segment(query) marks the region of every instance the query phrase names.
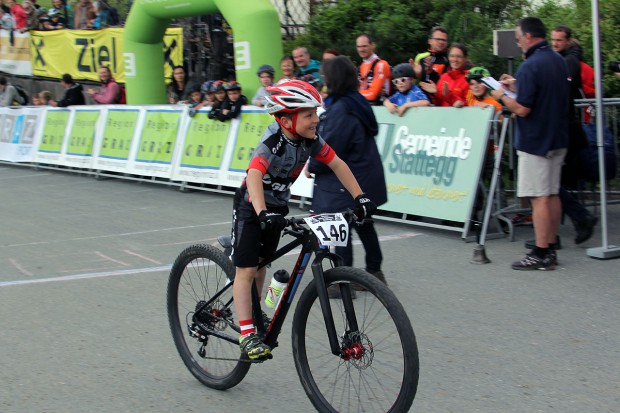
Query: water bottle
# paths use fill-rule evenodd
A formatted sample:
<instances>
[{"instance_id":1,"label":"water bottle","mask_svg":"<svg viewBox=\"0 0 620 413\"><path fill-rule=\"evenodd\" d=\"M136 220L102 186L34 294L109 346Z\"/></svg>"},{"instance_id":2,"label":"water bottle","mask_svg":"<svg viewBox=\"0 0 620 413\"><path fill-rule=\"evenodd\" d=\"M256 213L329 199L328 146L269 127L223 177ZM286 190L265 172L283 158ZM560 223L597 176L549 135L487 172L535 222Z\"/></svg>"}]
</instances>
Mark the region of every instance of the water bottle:
<instances>
[{"instance_id":1,"label":"water bottle","mask_svg":"<svg viewBox=\"0 0 620 413\"><path fill-rule=\"evenodd\" d=\"M270 286L269 286L265 300L265 304L270 308L274 308L278 302L283 292L286 287L290 277L289 273L285 270L282 269L275 272L272 279Z\"/></svg>"}]
</instances>

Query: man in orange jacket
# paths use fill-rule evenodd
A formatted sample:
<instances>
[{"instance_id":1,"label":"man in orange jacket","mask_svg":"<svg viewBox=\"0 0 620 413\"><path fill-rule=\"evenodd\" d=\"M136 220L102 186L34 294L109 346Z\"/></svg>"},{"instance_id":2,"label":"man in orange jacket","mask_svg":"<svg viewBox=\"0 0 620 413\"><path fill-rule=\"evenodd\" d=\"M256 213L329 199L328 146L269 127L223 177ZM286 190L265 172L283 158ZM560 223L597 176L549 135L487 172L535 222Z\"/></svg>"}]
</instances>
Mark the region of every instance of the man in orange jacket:
<instances>
[{"instance_id":1,"label":"man in orange jacket","mask_svg":"<svg viewBox=\"0 0 620 413\"><path fill-rule=\"evenodd\" d=\"M359 68L358 73L360 88L360 93L373 105L382 105L383 100L390 95L391 69L387 61L380 59L374 52L375 48L375 44L368 34L361 34L356 40L356 44L357 52L363 60Z\"/></svg>"}]
</instances>

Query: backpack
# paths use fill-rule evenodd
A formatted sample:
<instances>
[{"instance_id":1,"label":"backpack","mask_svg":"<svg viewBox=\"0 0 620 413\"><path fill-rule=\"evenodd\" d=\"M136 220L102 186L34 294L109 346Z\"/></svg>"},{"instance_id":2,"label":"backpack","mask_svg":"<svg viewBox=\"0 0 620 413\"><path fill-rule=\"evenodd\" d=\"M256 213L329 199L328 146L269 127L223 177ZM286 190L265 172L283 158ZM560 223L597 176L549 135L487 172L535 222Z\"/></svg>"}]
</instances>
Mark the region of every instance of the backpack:
<instances>
[{"instance_id":1,"label":"backpack","mask_svg":"<svg viewBox=\"0 0 620 413\"><path fill-rule=\"evenodd\" d=\"M119 100L118 104L125 104L127 103L126 96L126 92L125 87L119 84L120 89L121 91Z\"/></svg>"},{"instance_id":2,"label":"backpack","mask_svg":"<svg viewBox=\"0 0 620 413\"><path fill-rule=\"evenodd\" d=\"M375 66L382 60L378 58L373 61L373 62L370 68L365 77L362 77L359 67L358 69L358 79L360 82L365 81L368 85L372 82L374 75ZM383 101L392 93L391 86L391 82L389 82L388 89L387 91L383 86L381 92L376 100L370 103L374 106L381 106ZM384 61L386 64L388 63Z\"/></svg>"},{"instance_id":3,"label":"backpack","mask_svg":"<svg viewBox=\"0 0 620 413\"><path fill-rule=\"evenodd\" d=\"M16 90L20 99L16 102L22 105L26 106L30 104L30 100L29 96L25 90L21 85L13 84L15 85L12 85Z\"/></svg>"},{"instance_id":4,"label":"backpack","mask_svg":"<svg viewBox=\"0 0 620 413\"><path fill-rule=\"evenodd\" d=\"M579 154L582 167L583 178L590 181L595 181L599 180L599 172L598 151L596 129L596 123L584 123L583 128L589 144L587 148L583 149ZM614 138L609 128L603 126L603 138L604 154L605 172L606 180L614 179L616 177L617 165L617 160L614 145Z\"/></svg>"}]
</instances>

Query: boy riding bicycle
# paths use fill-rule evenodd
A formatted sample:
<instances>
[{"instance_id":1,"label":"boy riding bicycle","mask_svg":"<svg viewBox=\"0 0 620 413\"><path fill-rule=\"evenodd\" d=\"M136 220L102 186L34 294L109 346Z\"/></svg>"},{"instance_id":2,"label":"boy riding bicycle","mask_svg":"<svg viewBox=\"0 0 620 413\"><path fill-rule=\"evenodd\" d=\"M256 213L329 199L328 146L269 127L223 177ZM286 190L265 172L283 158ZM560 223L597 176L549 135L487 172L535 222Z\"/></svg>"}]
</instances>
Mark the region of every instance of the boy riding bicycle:
<instances>
[{"instance_id":1,"label":"boy riding bicycle","mask_svg":"<svg viewBox=\"0 0 620 413\"><path fill-rule=\"evenodd\" d=\"M240 348L252 360L267 358L271 353L271 348L262 342L256 333L252 318L251 287L255 280L261 297L266 268L256 268L263 257L268 257L276 250L281 232L285 227L291 186L301 172L308 158L312 157L330 167L355 200L354 214L360 219L370 216L376 209L375 204L365 196L349 168L315 131L319 120L315 110L322 105L321 97L314 87L304 81L292 80L266 89L271 95L264 98L266 112L274 116L280 127L276 133L259 142L252 156L245 178L234 199L232 241L233 247L232 260L236 270L233 292L235 308L241 331Z\"/></svg>"}]
</instances>

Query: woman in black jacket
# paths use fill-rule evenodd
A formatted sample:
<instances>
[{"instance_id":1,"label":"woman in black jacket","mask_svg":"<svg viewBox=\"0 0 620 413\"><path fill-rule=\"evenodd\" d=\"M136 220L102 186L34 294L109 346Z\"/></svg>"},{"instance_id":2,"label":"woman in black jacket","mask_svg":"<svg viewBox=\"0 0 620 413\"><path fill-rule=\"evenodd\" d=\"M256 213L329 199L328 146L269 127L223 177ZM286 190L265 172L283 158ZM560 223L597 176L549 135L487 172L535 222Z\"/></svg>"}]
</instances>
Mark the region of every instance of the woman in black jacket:
<instances>
[{"instance_id":1,"label":"woman in black jacket","mask_svg":"<svg viewBox=\"0 0 620 413\"><path fill-rule=\"evenodd\" d=\"M318 132L350 168L366 195L378 206L387 202L387 193L382 161L374 138L378 132L378 125L370 104L358 91L359 85L356 68L347 56L338 56L323 62L321 69L328 92L328 96L326 100L329 104L325 113L321 114ZM317 213L329 213L340 212L348 208L353 208L353 200L332 171L318 162L311 160L308 168L309 172L315 174L312 209ZM372 274L386 284L385 278L381 270L382 255L377 234L372 221L359 226L354 226L366 252L366 271ZM351 266L353 262L353 252L350 237L348 247L336 247L336 253L344 258L344 265Z\"/></svg>"}]
</instances>

